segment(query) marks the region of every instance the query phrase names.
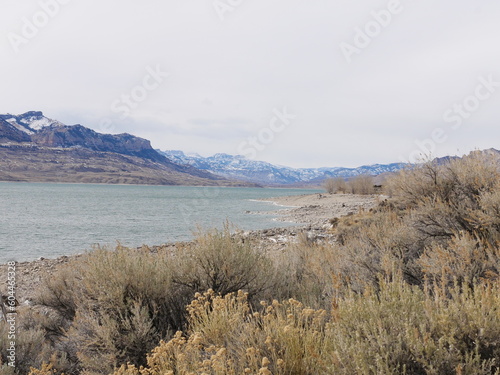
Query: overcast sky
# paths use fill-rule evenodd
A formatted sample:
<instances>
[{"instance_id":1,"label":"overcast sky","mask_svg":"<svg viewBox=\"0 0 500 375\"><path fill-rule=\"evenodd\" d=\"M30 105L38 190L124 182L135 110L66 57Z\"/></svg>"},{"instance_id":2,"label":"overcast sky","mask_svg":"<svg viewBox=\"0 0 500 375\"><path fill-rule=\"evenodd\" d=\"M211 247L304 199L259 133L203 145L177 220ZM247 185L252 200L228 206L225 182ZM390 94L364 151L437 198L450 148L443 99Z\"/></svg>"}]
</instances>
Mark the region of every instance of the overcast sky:
<instances>
[{"instance_id":1,"label":"overcast sky","mask_svg":"<svg viewBox=\"0 0 500 375\"><path fill-rule=\"evenodd\" d=\"M121 133L128 132L151 140L153 147L199 153L206 156L221 152L233 154L241 153L256 159L293 167L354 166L410 160L423 150L438 156L500 146L500 2L493 0L389 0L142 0L0 0L0 88L0 113L18 114L31 110L42 110L46 116L70 125L79 123L101 132Z\"/></svg>"}]
</instances>

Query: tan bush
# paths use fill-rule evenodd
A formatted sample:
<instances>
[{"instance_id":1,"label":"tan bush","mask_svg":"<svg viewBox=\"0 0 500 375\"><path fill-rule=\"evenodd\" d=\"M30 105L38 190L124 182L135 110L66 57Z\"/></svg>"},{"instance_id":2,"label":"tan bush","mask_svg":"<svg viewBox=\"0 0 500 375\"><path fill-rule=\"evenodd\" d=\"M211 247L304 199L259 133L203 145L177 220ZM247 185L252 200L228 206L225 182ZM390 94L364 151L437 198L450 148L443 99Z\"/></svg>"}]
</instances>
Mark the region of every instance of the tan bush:
<instances>
[{"instance_id":1,"label":"tan bush","mask_svg":"<svg viewBox=\"0 0 500 375\"><path fill-rule=\"evenodd\" d=\"M37 323L29 309L22 307L18 307L15 317L15 324L17 329L15 337L15 341L9 338L9 325L4 321L0 321L0 373L4 374L27 374L31 367L36 367L41 366L44 361L49 361L52 355L51 348L45 340L44 330ZM15 368L8 366L8 351L11 341L15 342Z\"/></svg>"},{"instance_id":2,"label":"tan bush","mask_svg":"<svg viewBox=\"0 0 500 375\"><path fill-rule=\"evenodd\" d=\"M389 277L395 272L402 272L405 281L411 284L422 284L423 280L420 265L416 262L423 251L425 246L412 224L411 216L402 215L390 207L383 206L377 210L340 218L334 231L337 236L337 243L332 246L337 254L333 273L338 284L357 291L361 291L368 285L377 286L381 277Z\"/></svg>"},{"instance_id":3,"label":"tan bush","mask_svg":"<svg viewBox=\"0 0 500 375\"><path fill-rule=\"evenodd\" d=\"M451 283L455 281L473 283L482 280L498 279L500 272L500 248L482 244L480 240L467 233L460 233L456 235L446 245L436 244L428 248L418 261L422 268L423 272L429 279L439 282Z\"/></svg>"},{"instance_id":4,"label":"tan bush","mask_svg":"<svg viewBox=\"0 0 500 375\"><path fill-rule=\"evenodd\" d=\"M347 191L347 184L344 178L340 177L336 177L334 178L330 178L326 179L323 185L327 193L331 194L338 193L346 193Z\"/></svg>"},{"instance_id":5,"label":"tan bush","mask_svg":"<svg viewBox=\"0 0 500 375\"><path fill-rule=\"evenodd\" d=\"M281 303L274 301L269 305L263 303L262 312L252 312L244 294L218 296L211 291L198 295L189 307L191 334L186 338L180 331L170 342L164 342L157 347L148 358L148 368L145 374L190 374L194 373L217 374L316 374L325 373L327 363L319 363L317 355L321 354L327 318L327 311L308 309L295 299ZM133 374L137 369L123 367L116 374Z\"/></svg>"},{"instance_id":6,"label":"tan bush","mask_svg":"<svg viewBox=\"0 0 500 375\"><path fill-rule=\"evenodd\" d=\"M269 300L276 299L280 300L285 299L292 298L296 299L309 306L322 309L329 309L331 305L331 301L335 294L337 289L334 284L333 279L335 273L344 258L342 251L338 246L311 242L304 236L302 241L288 246L281 252L272 256L275 263L276 271L272 289L268 296L264 295Z\"/></svg>"},{"instance_id":7,"label":"tan bush","mask_svg":"<svg viewBox=\"0 0 500 375\"><path fill-rule=\"evenodd\" d=\"M374 194L375 192L373 177L368 175L362 175L354 177L347 182L347 191L353 194L367 195Z\"/></svg>"},{"instance_id":8,"label":"tan bush","mask_svg":"<svg viewBox=\"0 0 500 375\"><path fill-rule=\"evenodd\" d=\"M351 293L344 297L335 299L331 313L308 308L296 300L281 302L263 303L259 312L252 312L243 293L222 297L210 292L198 295L190 306L190 328L185 336L180 331L170 342L162 342L148 357L148 366L140 374L244 374L409 374L498 374L499 369L496 360L500 354L500 322L492 311L500 309L499 284L484 285L475 289L455 287L448 290L428 286L424 290L409 286L396 276L392 282L381 281L379 290L367 289L364 294ZM122 366L115 374L139 375L138 368Z\"/></svg>"},{"instance_id":9,"label":"tan bush","mask_svg":"<svg viewBox=\"0 0 500 375\"><path fill-rule=\"evenodd\" d=\"M245 290L252 298L270 287L274 272L273 264L266 255L247 240L231 234L230 227L227 223L222 230L215 229L205 232L199 232L193 245L178 253L173 262L174 273L173 278L174 283L188 288L193 292L201 292L211 289L223 295L241 290Z\"/></svg>"},{"instance_id":10,"label":"tan bush","mask_svg":"<svg viewBox=\"0 0 500 375\"><path fill-rule=\"evenodd\" d=\"M376 286L382 277L389 276L395 271L402 272L404 279L411 284L422 285L425 276L438 280L445 279L448 283L456 277L460 281L496 278L499 272L500 255L498 251L500 240L500 181L497 165L488 157L474 155L442 165L430 163L402 172L388 184L395 196L389 201L383 201L373 210L338 219L335 224L334 232L339 242L331 249L337 256L332 272L337 283L349 289L361 291L367 283Z\"/></svg>"},{"instance_id":11,"label":"tan bush","mask_svg":"<svg viewBox=\"0 0 500 375\"><path fill-rule=\"evenodd\" d=\"M500 202L500 196L497 192L500 186L500 176L498 159L480 154L472 154L466 157L441 165L431 162L425 164L403 172L398 175L389 182L397 203L416 210L419 215L415 224L418 229L428 237L434 237L438 240L445 241L451 238L455 232L465 231L471 234L475 233L484 236L483 232L494 241L498 241L498 220L494 220L494 213Z\"/></svg>"},{"instance_id":12,"label":"tan bush","mask_svg":"<svg viewBox=\"0 0 500 375\"><path fill-rule=\"evenodd\" d=\"M58 372L54 369L52 364L47 363L43 363L40 369L32 368L31 369L29 373L29 375L53 375L57 373Z\"/></svg>"},{"instance_id":13,"label":"tan bush","mask_svg":"<svg viewBox=\"0 0 500 375\"><path fill-rule=\"evenodd\" d=\"M119 246L113 250L98 248L74 261L47 282L45 289L41 292L38 303L51 309L55 315L45 325L47 332L58 322L63 321L65 330L59 332L60 336L54 345L78 362L79 366L89 373L106 374L122 363L128 362L139 365L145 364L146 355L159 341L182 327L185 317L184 308L192 296L191 292L179 289L172 281L170 254L161 250L156 254L151 253L149 249L133 250Z\"/></svg>"}]
</instances>

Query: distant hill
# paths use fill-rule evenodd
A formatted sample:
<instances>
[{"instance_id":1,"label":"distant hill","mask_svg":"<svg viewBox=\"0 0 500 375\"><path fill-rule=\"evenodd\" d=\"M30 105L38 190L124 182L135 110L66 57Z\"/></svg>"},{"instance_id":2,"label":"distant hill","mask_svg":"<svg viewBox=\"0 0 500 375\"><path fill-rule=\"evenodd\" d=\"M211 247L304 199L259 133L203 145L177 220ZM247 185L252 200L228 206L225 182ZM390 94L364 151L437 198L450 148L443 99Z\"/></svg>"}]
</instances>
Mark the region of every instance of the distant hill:
<instances>
[{"instance_id":1,"label":"distant hill","mask_svg":"<svg viewBox=\"0 0 500 375\"><path fill-rule=\"evenodd\" d=\"M44 116L42 112L31 111L20 115L0 114L0 181L77 182L145 184L171 185L238 186L256 185L245 182L231 180L191 166L177 164L153 149L149 141L129 134L119 134L115 135L98 133L79 124L70 126Z\"/></svg>"},{"instance_id":2,"label":"distant hill","mask_svg":"<svg viewBox=\"0 0 500 375\"><path fill-rule=\"evenodd\" d=\"M157 150L171 160L179 164L187 165L219 175L228 178L232 178L267 185L289 185L312 184L319 184L327 178L336 177L342 177L347 178L365 174L375 176L399 171L407 165L403 163L378 164L363 166L356 168L330 167L320 168L294 168L274 165L266 162L250 160L238 155L237 156L219 153L209 157L203 157L197 154L187 155L183 152L178 150L162 151Z\"/></svg>"},{"instance_id":3,"label":"distant hill","mask_svg":"<svg viewBox=\"0 0 500 375\"><path fill-rule=\"evenodd\" d=\"M249 160L242 156L219 153L209 157L204 157L197 154L187 154L178 150L161 151L157 151L176 163L194 167L221 176L271 186L291 186L318 185L328 178L337 177L350 178L361 175L376 176L375 183L380 183L389 175L409 166L405 163L376 164L361 166L356 168L334 167L312 168L294 168L276 165L261 161ZM458 156L447 156L434 159L435 162L442 164L458 158ZM500 157L500 151L492 148L487 150L475 151Z\"/></svg>"}]
</instances>

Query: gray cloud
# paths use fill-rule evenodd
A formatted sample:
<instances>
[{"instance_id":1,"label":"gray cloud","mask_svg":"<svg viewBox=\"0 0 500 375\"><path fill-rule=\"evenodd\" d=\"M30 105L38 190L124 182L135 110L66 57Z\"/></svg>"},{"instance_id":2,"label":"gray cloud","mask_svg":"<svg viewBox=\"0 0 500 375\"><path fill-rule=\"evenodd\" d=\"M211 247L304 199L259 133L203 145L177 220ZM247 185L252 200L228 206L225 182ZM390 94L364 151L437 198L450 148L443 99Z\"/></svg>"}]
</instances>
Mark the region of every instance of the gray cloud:
<instances>
[{"instance_id":1,"label":"gray cloud","mask_svg":"<svg viewBox=\"0 0 500 375\"><path fill-rule=\"evenodd\" d=\"M418 142L429 138L435 128L443 128L448 141L435 145L434 154L438 156L480 148L497 147L500 89L494 93L455 130L442 119L445 112L474 93L479 78L491 75L500 82L500 48L498 44L500 4L486 0L400 1L401 13L393 15L388 25L348 63L339 45L343 42L353 44L357 27L362 29L374 19L372 12L386 10L390 1L262 0L244 1L220 19L211 0L201 2L148 0L140 2L131 0L87 1L50 0L28 1L0 0L1 112L19 113L30 110L43 110L47 116L69 123L81 123L99 131L128 132L151 139L154 147L212 154L218 152L235 153L240 143L269 126L274 110L286 106L297 118L257 155L258 159L291 166L354 166L371 163L397 161L415 151ZM171 75L140 99L125 119L111 106L124 95L139 94L149 68L159 66ZM44 9L41 5L59 1L44 25L15 52L11 42L13 33L22 37L26 19L31 22Z\"/></svg>"}]
</instances>

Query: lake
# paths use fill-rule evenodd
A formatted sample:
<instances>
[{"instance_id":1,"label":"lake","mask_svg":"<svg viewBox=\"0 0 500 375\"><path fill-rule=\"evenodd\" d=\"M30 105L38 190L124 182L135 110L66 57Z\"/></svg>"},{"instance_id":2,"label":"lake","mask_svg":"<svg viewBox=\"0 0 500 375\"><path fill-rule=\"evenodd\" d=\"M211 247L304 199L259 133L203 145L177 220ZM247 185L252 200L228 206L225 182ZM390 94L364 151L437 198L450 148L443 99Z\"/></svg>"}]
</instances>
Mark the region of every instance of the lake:
<instances>
[{"instance_id":1,"label":"lake","mask_svg":"<svg viewBox=\"0 0 500 375\"><path fill-rule=\"evenodd\" d=\"M206 228L221 227L226 220L244 230L254 230L294 224L275 221L276 216L270 213L278 208L273 204L255 200L270 197L315 193L319 190L299 189L191 187L161 186L70 184L29 183L0 183L0 264L11 260L20 261L33 260L40 257L51 258L79 253L91 249L94 244L115 245L118 241L124 246L157 245L170 242L191 240L197 227ZM252 214L247 211L269 212L269 214Z\"/></svg>"}]
</instances>

